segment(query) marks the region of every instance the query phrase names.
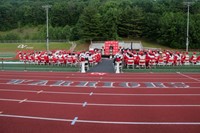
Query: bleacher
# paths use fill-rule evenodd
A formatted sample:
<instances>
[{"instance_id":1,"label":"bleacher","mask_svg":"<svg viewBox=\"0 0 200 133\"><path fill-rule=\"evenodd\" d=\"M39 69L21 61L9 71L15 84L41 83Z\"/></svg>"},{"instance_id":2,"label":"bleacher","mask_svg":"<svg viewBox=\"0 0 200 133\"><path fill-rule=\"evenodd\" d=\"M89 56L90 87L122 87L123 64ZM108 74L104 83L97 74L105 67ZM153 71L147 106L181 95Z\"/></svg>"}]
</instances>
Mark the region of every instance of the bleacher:
<instances>
[{"instance_id":1,"label":"bleacher","mask_svg":"<svg viewBox=\"0 0 200 133\"><path fill-rule=\"evenodd\" d=\"M123 42L119 42L119 46L122 48L126 49L130 49L141 50L143 49L142 43L139 41L126 41L128 42L121 41Z\"/></svg>"},{"instance_id":2,"label":"bleacher","mask_svg":"<svg viewBox=\"0 0 200 133\"><path fill-rule=\"evenodd\" d=\"M103 45L104 47L104 42L91 42L91 43L89 47L90 51L92 49L98 48L96 49L102 49Z\"/></svg>"},{"instance_id":3,"label":"bleacher","mask_svg":"<svg viewBox=\"0 0 200 133\"><path fill-rule=\"evenodd\" d=\"M119 47L125 49L130 49L139 50L137 51L142 50L143 50L143 46L141 42L142 41L119 41ZM105 46L105 42L91 42L90 46L89 47L90 50L92 50L96 48L99 49L103 49L101 48Z\"/></svg>"}]
</instances>

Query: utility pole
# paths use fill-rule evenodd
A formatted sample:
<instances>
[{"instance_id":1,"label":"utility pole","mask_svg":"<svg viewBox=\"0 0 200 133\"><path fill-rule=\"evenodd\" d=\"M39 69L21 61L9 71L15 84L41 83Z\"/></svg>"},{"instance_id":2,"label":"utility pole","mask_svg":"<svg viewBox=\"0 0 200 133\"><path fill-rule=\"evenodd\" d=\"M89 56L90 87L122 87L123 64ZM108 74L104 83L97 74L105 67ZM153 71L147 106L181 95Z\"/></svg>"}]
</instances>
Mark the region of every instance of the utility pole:
<instances>
[{"instance_id":1,"label":"utility pole","mask_svg":"<svg viewBox=\"0 0 200 133\"><path fill-rule=\"evenodd\" d=\"M190 15L189 17L190 13L190 6L195 2L184 2L184 5L187 5L187 29L186 42L186 52L188 52L189 42L189 29Z\"/></svg>"},{"instance_id":2,"label":"utility pole","mask_svg":"<svg viewBox=\"0 0 200 133\"><path fill-rule=\"evenodd\" d=\"M50 7L51 9L51 5L45 5L41 7L45 8L46 12L46 27L47 25L46 30L46 50L49 51L49 37L48 24L48 12Z\"/></svg>"}]
</instances>

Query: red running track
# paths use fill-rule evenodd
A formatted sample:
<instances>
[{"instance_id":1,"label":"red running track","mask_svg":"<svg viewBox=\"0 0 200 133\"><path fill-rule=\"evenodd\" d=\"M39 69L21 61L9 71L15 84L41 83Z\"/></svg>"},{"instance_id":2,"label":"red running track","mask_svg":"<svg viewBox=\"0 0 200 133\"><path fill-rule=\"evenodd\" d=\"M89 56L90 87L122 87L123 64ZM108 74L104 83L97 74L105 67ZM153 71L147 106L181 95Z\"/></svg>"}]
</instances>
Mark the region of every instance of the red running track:
<instances>
[{"instance_id":1,"label":"red running track","mask_svg":"<svg viewBox=\"0 0 200 133\"><path fill-rule=\"evenodd\" d=\"M0 73L0 133L59 133L132 133L189 133L198 133L200 130L200 73L134 73L112 74L92 74L48 72L26 72L4 71ZM13 82L13 80L18 80L18 82ZM72 83L68 84L69 80Z\"/></svg>"}]
</instances>

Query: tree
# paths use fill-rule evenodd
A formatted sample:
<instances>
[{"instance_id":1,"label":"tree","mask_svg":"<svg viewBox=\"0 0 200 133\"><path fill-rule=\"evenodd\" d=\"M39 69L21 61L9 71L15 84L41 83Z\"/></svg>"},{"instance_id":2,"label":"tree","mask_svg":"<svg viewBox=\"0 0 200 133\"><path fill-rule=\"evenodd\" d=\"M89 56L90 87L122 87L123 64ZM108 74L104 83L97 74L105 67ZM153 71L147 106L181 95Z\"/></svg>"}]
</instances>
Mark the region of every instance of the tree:
<instances>
[{"instance_id":1,"label":"tree","mask_svg":"<svg viewBox=\"0 0 200 133\"><path fill-rule=\"evenodd\" d=\"M79 31L79 35L80 35L82 39L87 40L99 40L97 39L101 38L101 16L96 8L92 6L88 6L90 7L85 8L83 13L80 17L78 24Z\"/></svg>"},{"instance_id":2,"label":"tree","mask_svg":"<svg viewBox=\"0 0 200 133\"><path fill-rule=\"evenodd\" d=\"M104 3L106 4L101 7L102 21L103 38L103 39L108 40L117 40L119 36L118 35L118 31L117 33L118 29L119 20L120 10L118 8L118 3L117 3L113 1L108 1L110 2Z\"/></svg>"},{"instance_id":3,"label":"tree","mask_svg":"<svg viewBox=\"0 0 200 133\"><path fill-rule=\"evenodd\" d=\"M121 13L119 23L118 32L120 36L125 37L133 37L138 38L136 37L141 37L142 33L143 33L142 29L143 23L143 14L142 9L136 6L132 7L128 6L130 7L128 7Z\"/></svg>"},{"instance_id":4,"label":"tree","mask_svg":"<svg viewBox=\"0 0 200 133\"><path fill-rule=\"evenodd\" d=\"M161 27L160 28L160 32L159 34L161 35L159 39L160 42L164 44L166 44L171 47L178 48L184 48L185 40L185 27L186 21L183 13L178 13L168 12L164 14L163 15L160 19L160 23Z\"/></svg>"},{"instance_id":5,"label":"tree","mask_svg":"<svg viewBox=\"0 0 200 133\"><path fill-rule=\"evenodd\" d=\"M192 15L190 21L191 19L190 24L190 39L189 37L190 41L189 48L196 49L194 48L199 48L200 42L200 13L198 14Z\"/></svg>"}]
</instances>

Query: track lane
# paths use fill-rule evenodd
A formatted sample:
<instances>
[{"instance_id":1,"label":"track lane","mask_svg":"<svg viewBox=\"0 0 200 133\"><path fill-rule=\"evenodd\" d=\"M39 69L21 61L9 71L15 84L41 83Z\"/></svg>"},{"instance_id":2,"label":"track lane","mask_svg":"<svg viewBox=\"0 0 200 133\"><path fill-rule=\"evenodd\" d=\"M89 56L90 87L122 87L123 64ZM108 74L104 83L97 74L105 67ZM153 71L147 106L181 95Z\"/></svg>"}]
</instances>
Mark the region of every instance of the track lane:
<instances>
[{"instance_id":1,"label":"track lane","mask_svg":"<svg viewBox=\"0 0 200 133\"><path fill-rule=\"evenodd\" d=\"M123 133L131 133L135 132L140 133L169 133L198 133L199 129L199 125L148 125L115 125L105 124L85 123L78 123L78 122L73 126L72 126L67 122L44 121L42 120L24 119L10 118L6 118L0 117L0 132L3 133L12 133L16 132L23 133L56 133L61 133L65 132L74 133L102 133ZM8 127L13 127L11 128L6 128ZM15 126L18 125L20 126Z\"/></svg>"},{"instance_id":2,"label":"track lane","mask_svg":"<svg viewBox=\"0 0 200 133\"><path fill-rule=\"evenodd\" d=\"M148 95L135 95L137 96L131 95L120 95L122 96L116 95L97 95L93 94L91 97L90 93L82 95L78 95L74 94L75 95L68 94L62 95L64 94L44 93L41 91L36 91L31 93L29 92L21 92L5 91L1 91L0 95L0 99L25 99L37 101L43 101L62 102L82 103L84 102L102 104L142 104L149 105L147 104L164 105L200 105L200 95L196 96L195 95L181 96L172 96L168 95L164 96Z\"/></svg>"},{"instance_id":3,"label":"track lane","mask_svg":"<svg viewBox=\"0 0 200 133\"><path fill-rule=\"evenodd\" d=\"M74 81L78 81L82 80L87 76L89 80L108 81L121 82L122 77L126 81L135 81L142 82L142 77L144 82L151 82L159 78L161 79L156 81L175 82L188 82L191 87L189 88L148 88L144 87L131 89L129 88L91 88L71 86L69 87L37 86L23 85L9 85L1 84L0 89L19 89L34 90L38 91L42 90L47 91L66 92L80 92L93 93L92 97L83 95L79 95L53 94L47 95L42 93L36 96L28 93L26 95L34 99L40 98L46 100L59 100L63 101L70 100L75 100L82 101L82 97L86 101L88 101L88 105L84 107L81 105L67 105L66 107L63 105L52 105L48 104L28 103L24 102L18 105L11 105L15 102L6 102L5 107L4 105L5 101L0 103L0 110L4 113L18 113L22 115L31 115L33 111L39 112L35 116L58 117L65 119L69 116L72 121L77 115L79 120L95 120L110 121L114 120L119 121L134 121L138 120L139 122L144 121L171 121L182 120L186 122L199 122L199 107L114 107L90 106L89 103L102 102L107 101L119 103L120 100L123 103L141 102L145 102L149 104L150 99L154 102L163 102L154 97L150 98L140 97L133 98L128 95L128 99L122 99L126 96L112 95L113 93L122 94L139 94L137 93L146 94L177 94L200 93L199 82L195 79L200 79L200 74L185 74L193 79L176 74L153 74L155 73L141 74L138 76L133 76L136 74L122 74L118 77L114 74L107 74L103 76L92 76L89 74L67 73L42 73L42 77L40 72L36 73L30 72L23 72L20 74L24 75L24 79L32 76L39 79L49 79L53 82L59 79L71 79ZM179 132L183 133L187 132L196 133L200 130L199 125L126 125L115 125L91 123L84 123L76 122L75 126L71 126L69 122L56 122L39 120L21 119L4 117L0 117L0 132L4 132L8 133L13 131L23 133L23 131L33 132L38 132L42 131L50 133L60 132L64 131L78 133L80 132L91 133L103 132L108 133L113 132L118 133L125 132L129 133L134 131L142 133L143 132L150 132L175 133ZM184 98L174 96L163 101L171 104L178 103L194 103L198 102L199 96L184 97ZM7 73L2 72L5 74L11 75L9 76L0 75L0 83L12 78L13 72ZM16 94L16 97L23 97L23 94ZM112 94L110 95L104 95L100 94L96 95L96 93ZM56 77L59 76L58 78L51 79L47 77ZM14 127L14 130L6 127ZM15 75L20 73L14 72ZM161 100L166 98L160 97ZM69 115L64 112L68 111ZM175 79L179 77L179 81ZM5 96L9 96L8 92ZM28 111L24 113L24 109ZM19 113L16 108L20 110ZM13 125L19 125L17 127ZM48 126L48 128L42 128ZM169 80L168 78L173 78ZM66 96L70 97L65 98ZM27 106L20 106L25 105Z\"/></svg>"},{"instance_id":4,"label":"track lane","mask_svg":"<svg viewBox=\"0 0 200 133\"><path fill-rule=\"evenodd\" d=\"M116 76L116 74L95 75L93 75L89 74L91 73L80 74L82 73L65 73L47 72L42 72L42 75L41 72L11 72L7 71L5 72L0 72L1 76L0 78L15 78L20 77L17 75L20 75L21 78L25 78L26 79L30 77L33 79L41 79L48 78L49 80L54 79L58 79L56 80L63 79L71 78L75 79L79 79L79 78L87 76L87 78L92 80L93 79L97 80L98 79L113 79L117 81L121 79L122 78L127 80L134 79L134 80L139 79L164 79L170 79L168 78L175 79L190 79L188 78L176 73L169 73L171 74L163 73L147 73L149 74L143 73L135 73L131 74L127 73L121 74L117 74L120 76ZM200 76L197 74L183 73L183 75L194 76L196 76L193 78L200 78ZM138 76L133 76L136 75ZM192 80L191 78L190 80Z\"/></svg>"},{"instance_id":5,"label":"track lane","mask_svg":"<svg viewBox=\"0 0 200 133\"><path fill-rule=\"evenodd\" d=\"M83 107L80 105L69 105L47 104L30 103L25 101L26 102L20 103L14 102L0 101L1 106L2 105L6 104L7 105L0 109L3 111L3 114L9 114L23 116L45 117L50 118L69 119L73 120L76 116L77 117L81 120L99 121L116 122L120 122L125 124L125 126L127 122L157 122L155 123L169 122L169 123L173 122L177 123L182 122L190 123L191 122L197 122L200 124L199 122L200 116L199 117L200 107L127 107L115 107L107 106L109 107L95 106L87 106Z\"/></svg>"}]
</instances>

